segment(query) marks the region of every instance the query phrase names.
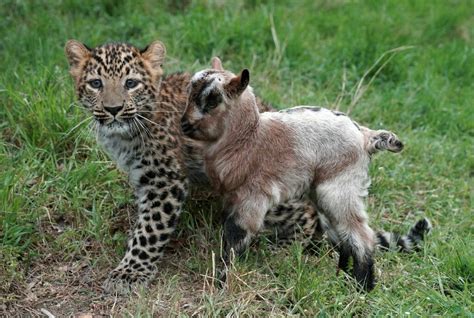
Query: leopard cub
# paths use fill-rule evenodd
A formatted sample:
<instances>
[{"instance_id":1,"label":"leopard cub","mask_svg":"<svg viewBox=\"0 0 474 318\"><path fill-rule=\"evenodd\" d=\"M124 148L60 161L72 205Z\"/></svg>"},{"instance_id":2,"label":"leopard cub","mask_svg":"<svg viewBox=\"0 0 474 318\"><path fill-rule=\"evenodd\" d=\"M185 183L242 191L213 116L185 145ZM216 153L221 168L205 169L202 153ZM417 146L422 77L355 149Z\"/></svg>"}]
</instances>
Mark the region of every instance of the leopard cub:
<instances>
[{"instance_id":1,"label":"leopard cub","mask_svg":"<svg viewBox=\"0 0 474 318\"><path fill-rule=\"evenodd\" d=\"M157 271L156 262L160 258L180 215L187 192L187 180L181 157L181 142L176 123L175 108L173 104L180 101L180 95L184 96L185 92L175 91L173 96L166 94L167 90L162 84L162 65L165 54L165 46L160 42L154 42L145 49L141 51L127 44L110 44L91 49L76 40L67 41L65 49L79 101L95 117L97 140L123 171L127 173L131 184L134 189L138 211L138 218L132 235L128 240L126 253L119 265L112 271L105 283L105 289L112 291L125 291L133 284L148 282Z\"/></svg>"}]
</instances>

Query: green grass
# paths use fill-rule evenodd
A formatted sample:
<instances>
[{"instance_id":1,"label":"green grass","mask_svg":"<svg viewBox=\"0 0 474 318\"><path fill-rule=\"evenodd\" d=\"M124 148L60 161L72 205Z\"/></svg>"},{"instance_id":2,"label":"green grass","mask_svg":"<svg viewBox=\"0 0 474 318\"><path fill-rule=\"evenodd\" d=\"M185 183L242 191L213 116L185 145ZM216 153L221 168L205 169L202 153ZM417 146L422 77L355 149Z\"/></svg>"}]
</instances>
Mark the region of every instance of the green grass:
<instances>
[{"instance_id":1,"label":"green grass","mask_svg":"<svg viewBox=\"0 0 474 318\"><path fill-rule=\"evenodd\" d=\"M474 21L472 1L287 1L232 1L198 1L176 6L172 0L157 6L153 1L31 1L3 0L0 5L0 205L0 313L40 314L41 307L60 315L96 313L138 316L169 315L330 316L434 316L473 316L474 269L472 195L474 116ZM111 41L126 41L142 47L156 39L162 40L168 48L167 73L179 70L196 71L207 66L212 55L219 55L228 69L250 68L252 85L260 96L279 107L309 104L348 109L356 97L355 88L362 78L364 93L350 113L361 124L395 131L408 146L401 155L381 154L372 163L373 185L368 203L373 227L405 230L422 214L432 219L435 229L419 254L401 255L392 252L377 256L377 268L381 270L378 287L370 294L359 293L343 276L336 277L334 260L327 255L320 258L304 254L299 244L273 252L264 241L236 266L228 291L215 289L212 284L212 252L219 253L218 216L194 201L189 205L153 288L120 300L101 295L100 283L122 256L132 198L125 179L96 144L84 124L75 128L85 117L76 103L62 47L68 38L76 38L92 46ZM387 54L371 69L384 52L403 46L413 46L395 54Z\"/></svg>"}]
</instances>

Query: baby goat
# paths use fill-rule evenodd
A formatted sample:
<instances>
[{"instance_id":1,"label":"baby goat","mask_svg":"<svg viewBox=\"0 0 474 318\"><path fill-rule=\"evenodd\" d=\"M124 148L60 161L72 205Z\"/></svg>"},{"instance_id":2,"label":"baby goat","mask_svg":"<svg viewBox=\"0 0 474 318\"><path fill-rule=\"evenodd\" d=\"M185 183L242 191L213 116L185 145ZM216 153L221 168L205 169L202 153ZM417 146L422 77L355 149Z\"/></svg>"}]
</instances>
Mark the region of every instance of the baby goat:
<instances>
[{"instance_id":1,"label":"baby goat","mask_svg":"<svg viewBox=\"0 0 474 318\"><path fill-rule=\"evenodd\" d=\"M340 268L347 270L349 258L353 257L353 275L358 282L369 291L374 287L373 251L375 239L373 230L369 226L363 198L367 196L370 182L368 171L370 155L380 150L400 152L404 146L393 133L386 131L374 131L358 125L344 114L318 107L301 106L281 112L270 112L259 114L252 89L249 85L249 71L245 69L237 76L223 69L219 58L213 58L212 68L196 73L191 80L188 104L182 120L182 129L187 136L202 141L204 145L206 171L214 188L224 196L226 218L224 224L225 260L228 260L231 248L239 255L262 227L266 212L273 207L292 198L308 195L324 214L340 239Z\"/></svg>"}]
</instances>

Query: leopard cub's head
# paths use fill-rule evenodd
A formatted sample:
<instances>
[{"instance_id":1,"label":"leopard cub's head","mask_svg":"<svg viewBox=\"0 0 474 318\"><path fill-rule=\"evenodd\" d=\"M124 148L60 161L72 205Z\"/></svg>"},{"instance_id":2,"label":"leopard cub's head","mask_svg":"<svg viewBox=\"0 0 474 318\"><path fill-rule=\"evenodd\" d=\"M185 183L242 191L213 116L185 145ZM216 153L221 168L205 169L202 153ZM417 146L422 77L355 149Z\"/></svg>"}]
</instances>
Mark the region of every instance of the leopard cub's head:
<instances>
[{"instance_id":1,"label":"leopard cub's head","mask_svg":"<svg viewBox=\"0 0 474 318\"><path fill-rule=\"evenodd\" d=\"M99 127L103 133L127 133L139 125L142 120L152 117L151 113L158 98L161 79L163 73L162 64L166 53L165 46L159 41L153 42L142 51L130 45L121 43L103 45L92 49L75 40L70 40L66 43L65 51L70 67L70 72L75 82L76 93L81 104L92 113Z\"/></svg>"}]
</instances>

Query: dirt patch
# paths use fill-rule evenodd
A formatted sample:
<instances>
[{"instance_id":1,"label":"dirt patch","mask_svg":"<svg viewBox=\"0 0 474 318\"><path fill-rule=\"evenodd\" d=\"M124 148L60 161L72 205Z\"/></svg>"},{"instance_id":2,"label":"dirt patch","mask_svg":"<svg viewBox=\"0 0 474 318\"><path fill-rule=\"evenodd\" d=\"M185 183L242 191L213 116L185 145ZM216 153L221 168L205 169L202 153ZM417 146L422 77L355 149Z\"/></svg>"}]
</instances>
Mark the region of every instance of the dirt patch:
<instances>
[{"instance_id":1,"label":"dirt patch","mask_svg":"<svg viewBox=\"0 0 474 318\"><path fill-rule=\"evenodd\" d=\"M57 317L98 317L114 315L133 314L136 306L143 307L144 311L149 304L150 312L155 311L155 317L175 310L189 312L196 308L199 301L196 297L203 286L203 280L201 276L188 270L181 263L187 256L181 245L183 241L175 241L171 245L164 260L160 265L163 270L149 289L145 296L138 291L129 296L118 296L104 293L101 286L112 266L101 265L94 260L85 258L72 261L63 261L56 255L49 255L35 262L28 272L26 278L23 282L14 282L10 287L8 301L0 307L0 316L39 316L44 317L50 314ZM184 282L187 286L179 290L170 290L173 285L180 285L184 287ZM173 293L181 296L176 300ZM184 251L178 253L179 248Z\"/></svg>"}]
</instances>

